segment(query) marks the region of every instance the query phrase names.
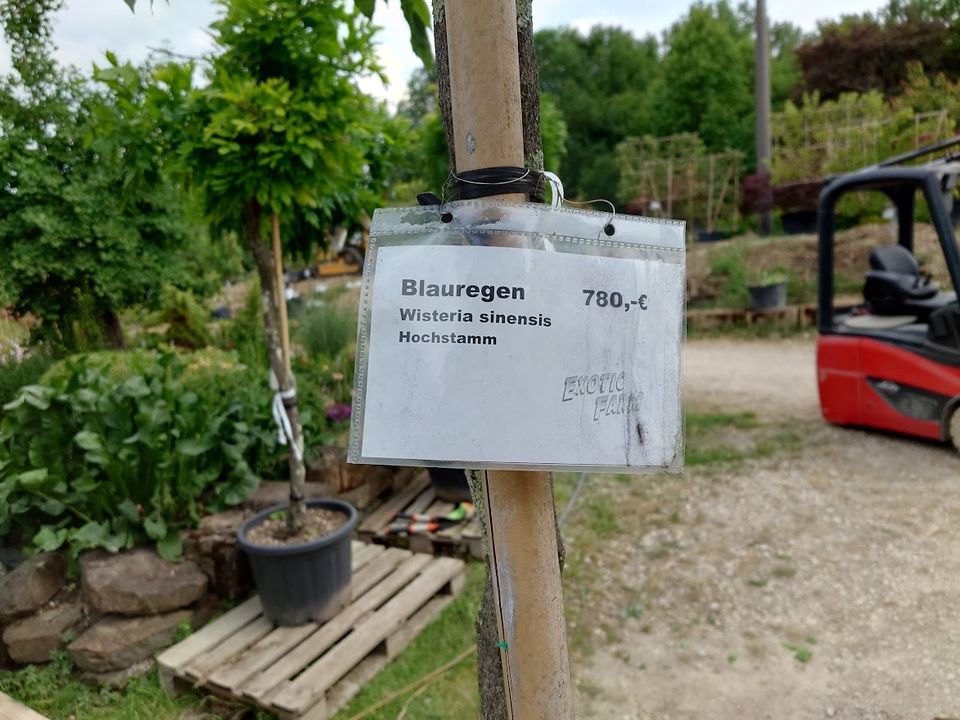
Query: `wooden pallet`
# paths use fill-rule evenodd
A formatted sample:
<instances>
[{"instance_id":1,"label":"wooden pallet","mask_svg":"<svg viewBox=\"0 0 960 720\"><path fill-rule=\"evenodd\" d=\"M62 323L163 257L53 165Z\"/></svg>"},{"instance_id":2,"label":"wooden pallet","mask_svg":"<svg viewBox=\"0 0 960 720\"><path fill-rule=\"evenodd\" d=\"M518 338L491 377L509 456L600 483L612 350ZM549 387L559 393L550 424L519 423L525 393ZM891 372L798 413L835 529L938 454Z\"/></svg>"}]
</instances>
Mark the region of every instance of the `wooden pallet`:
<instances>
[{"instance_id":1,"label":"wooden pallet","mask_svg":"<svg viewBox=\"0 0 960 720\"><path fill-rule=\"evenodd\" d=\"M464 587L466 565L460 560L413 553L403 549L353 542L352 603L325 624L310 623L295 627L277 627L263 616L259 596L251 598L157 657L162 684L172 695L188 686L201 688L218 696L257 705L285 719L326 720L344 706L375 674L415 638Z\"/></svg>"},{"instance_id":2,"label":"wooden pallet","mask_svg":"<svg viewBox=\"0 0 960 720\"><path fill-rule=\"evenodd\" d=\"M384 530L399 512L422 513L433 516L446 515L455 508L455 504L438 499L427 474L423 473L402 490L389 499L359 525L358 534L365 541L389 546L406 548L419 553L482 559L484 555L480 525L477 518L433 533L395 534L385 535Z\"/></svg>"},{"instance_id":3,"label":"wooden pallet","mask_svg":"<svg viewBox=\"0 0 960 720\"><path fill-rule=\"evenodd\" d=\"M47 720L46 717L14 700L4 693L0 692L0 720Z\"/></svg>"},{"instance_id":4,"label":"wooden pallet","mask_svg":"<svg viewBox=\"0 0 960 720\"><path fill-rule=\"evenodd\" d=\"M711 309L695 309L687 311L687 328L698 330L718 328L730 325L751 325L768 323L787 328L803 328L815 325L817 314L816 305L806 304L765 311L717 308Z\"/></svg>"}]
</instances>

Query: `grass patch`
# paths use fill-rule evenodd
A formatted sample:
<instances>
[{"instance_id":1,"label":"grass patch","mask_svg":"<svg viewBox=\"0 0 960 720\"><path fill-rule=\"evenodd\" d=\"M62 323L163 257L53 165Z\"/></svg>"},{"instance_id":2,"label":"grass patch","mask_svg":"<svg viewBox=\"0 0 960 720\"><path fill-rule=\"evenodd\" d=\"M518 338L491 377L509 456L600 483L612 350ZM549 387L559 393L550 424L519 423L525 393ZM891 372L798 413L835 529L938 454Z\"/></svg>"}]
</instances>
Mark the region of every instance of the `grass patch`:
<instances>
[{"instance_id":1,"label":"grass patch","mask_svg":"<svg viewBox=\"0 0 960 720\"><path fill-rule=\"evenodd\" d=\"M352 315L329 304L305 309L299 316L296 338L309 355L333 358L342 350L355 341L356 335L356 323Z\"/></svg>"},{"instance_id":2,"label":"grass patch","mask_svg":"<svg viewBox=\"0 0 960 720\"><path fill-rule=\"evenodd\" d=\"M44 666L29 666L15 671L0 673L0 690L52 720L180 720L189 712L193 720L208 718L215 720L219 715L202 712L208 701L196 692L188 692L174 698L166 694L160 685L156 670L145 676L132 679L122 692L108 689L89 687L74 678L73 665L67 653L58 653L52 662ZM265 720L269 717L262 714L258 716Z\"/></svg>"},{"instance_id":3,"label":"grass patch","mask_svg":"<svg viewBox=\"0 0 960 720\"><path fill-rule=\"evenodd\" d=\"M803 643L798 643L789 642L784 643L784 647L793 654L796 660L801 663L807 663L812 659L813 655L812 650Z\"/></svg>"},{"instance_id":4,"label":"grass patch","mask_svg":"<svg viewBox=\"0 0 960 720\"><path fill-rule=\"evenodd\" d=\"M611 507L616 505L611 498L599 494L580 499L584 500L584 506L587 512L587 526L596 538L606 538L621 532L620 524L614 511Z\"/></svg>"},{"instance_id":5,"label":"grass patch","mask_svg":"<svg viewBox=\"0 0 960 720\"><path fill-rule=\"evenodd\" d=\"M686 426L688 432L702 431L720 427L731 427L741 429L751 429L759 426L754 412L742 412L730 414L724 413L705 413L687 412L686 417Z\"/></svg>"},{"instance_id":6,"label":"grass patch","mask_svg":"<svg viewBox=\"0 0 960 720\"><path fill-rule=\"evenodd\" d=\"M761 425L753 413L747 412L729 414L688 412L686 418L685 464L692 467L739 463L746 460L769 457L781 452L794 451L800 447L800 440L796 433L784 427Z\"/></svg>"},{"instance_id":7,"label":"grass patch","mask_svg":"<svg viewBox=\"0 0 960 720\"><path fill-rule=\"evenodd\" d=\"M796 574L796 568L791 565L781 564L783 565L777 565L773 568L772 573L773 577L781 579L790 578L794 577Z\"/></svg>"},{"instance_id":8,"label":"grass patch","mask_svg":"<svg viewBox=\"0 0 960 720\"><path fill-rule=\"evenodd\" d=\"M465 590L401 655L374 678L333 720L346 720L423 677L470 647L476 640L475 627L476 617L482 595L485 569L483 563L473 563L468 568L468 582ZM414 698L409 695L397 699L370 716L367 720L395 720L409 699L406 717L420 720L446 720L450 718L474 718L479 716L479 699L474 655L470 655L429 685Z\"/></svg>"}]
</instances>

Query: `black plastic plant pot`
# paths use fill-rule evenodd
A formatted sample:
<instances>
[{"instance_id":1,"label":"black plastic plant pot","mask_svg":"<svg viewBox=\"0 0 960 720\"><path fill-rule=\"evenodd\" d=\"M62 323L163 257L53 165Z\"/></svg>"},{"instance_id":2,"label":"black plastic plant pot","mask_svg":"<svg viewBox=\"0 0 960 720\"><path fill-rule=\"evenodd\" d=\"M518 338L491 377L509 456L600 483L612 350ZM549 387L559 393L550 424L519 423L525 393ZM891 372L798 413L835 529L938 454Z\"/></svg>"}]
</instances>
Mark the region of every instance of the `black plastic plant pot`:
<instances>
[{"instance_id":1,"label":"black plastic plant pot","mask_svg":"<svg viewBox=\"0 0 960 720\"><path fill-rule=\"evenodd\" d=\"M728 238L728 233L724 231L718 231L699 231L697 234L697 240L701 243L710 243L722 241Z\"/></svg>"},{"instance_id":2,"label":"black plastic plant pot","mask_svg":"<svg viewBox=\"0 0 960 720\"><path fill-rule=\"evenodd\" d=\"M781 219L783 229L786 234L807 234L817 232L817 221L818 217L816 211L796 211L783 213Z\"/></svg>"},{"instance_id":3,"label":"black plastic plant pot","mask_svg":"<svg viewBox=\"0 0 960 720\"><path fill-rule=\"evenodd\" d=\"M757 310L770 310L782 308L786 306L786 281L762 286L748 287L748 291L750 298L752 309Z\"/></svg>"},{"instance_id":4,"label":"black plastic plant pot","mask_svg":"<svg viewBox=\"0 0 960 720\"><path fill-rule=\"evenodd\" d=\"M349 601L352 556L351 539L358 520L356 509L348 503L337 500L307 500L307 507L320 507L342 513L347 517L346 523L330 534L305 543L283 546L265 546L252 543L246 537L249 530L263 522L272 514L287 509L287 504L278 505L263 511L250 518L238 529L238 544L248 557L265 616L277 625L294 626L310 622L324 622L335 616Z\"/></svg>"}]
</instances>

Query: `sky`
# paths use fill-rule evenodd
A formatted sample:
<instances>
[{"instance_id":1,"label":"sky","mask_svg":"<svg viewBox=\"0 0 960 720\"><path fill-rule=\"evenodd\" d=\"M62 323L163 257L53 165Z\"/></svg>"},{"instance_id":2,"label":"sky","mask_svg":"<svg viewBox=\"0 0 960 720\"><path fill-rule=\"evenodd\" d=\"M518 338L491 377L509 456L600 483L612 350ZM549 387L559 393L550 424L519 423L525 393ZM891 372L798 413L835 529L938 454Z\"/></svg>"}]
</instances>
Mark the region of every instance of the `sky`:
<instances>
[{"instance_id":1,"label":"sky","mask_svg":"<svg viewBox=\"0 0 960 720\"><path fill-rule=\"evenodd\" d=\"M103 64L103 51L112 50L123 60L140 61L148 55L151 48L165 47L184 55L200 55L211 48L212 43L205 29L217 14L217 6L211 0L155 0L151 10L148 0L138 0L136 13L131 13L122 0L67 0L66 7L58 16L55 30L56 56L62 62L88 70L93 62ZM597 24L622 26L639 36L650 34L659 35L684 14L691 3L687 0L672 3L630 0L533 0L534 29L569 26L585 32ZM409 48L409 38L398 0L378 0L374 20L382 29L378 36L378 51L390 81L386 88L378 79L368 78L362 84L364 90L395 105L403 96L407 79L419 63ZM808 31L814 30L818 20L875 10L887 3L881 0L768 0L768 14L772 22L789 21ZM0 38L0 73L9 70L9 52Z\"/></svg>"}]
</instances>

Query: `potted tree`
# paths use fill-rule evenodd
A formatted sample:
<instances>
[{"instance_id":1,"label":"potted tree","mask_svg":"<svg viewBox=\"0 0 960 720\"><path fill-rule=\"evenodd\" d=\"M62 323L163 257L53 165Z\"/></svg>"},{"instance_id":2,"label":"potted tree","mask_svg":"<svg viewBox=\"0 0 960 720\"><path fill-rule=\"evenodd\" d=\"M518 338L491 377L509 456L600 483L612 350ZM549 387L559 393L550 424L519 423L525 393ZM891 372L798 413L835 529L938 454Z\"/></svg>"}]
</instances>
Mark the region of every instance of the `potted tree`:
<instances>
[{"instance_id":1,"label":"potted tree","mask_svg":"<svg viewBox=\"0 0 960 720\"><path fill-rule=\"evenodd\" d=\"M296 383L290 364L282 270L281 216L288 217L291 227L315 229L317 238L336 215L357 214L368 168L365 151L376 141L376 114L356 87L357 77L377 70L372 53L372 26L353 3L338 0L310 4L297 0L276 0L267 5L218 0L223 12L211 29L217 48L210 59L209 86L192 92L182 116L182 157L187 158L189 177L203 185L211 214L225 220L242 220L244 239L257 267L269 362L275 386L274 414L283 440L289 447L290 494L288 503L255 516L239 529L238 541L249 557L266 616L281 625L327 620L346 602L350 579L350 537L357 520L356 511L345 503L329 500L305 502L304 441L297 400ZM265 237L272 236L272 250Z\"/></svg>"},{"instance_id":2,"label":"potted tree","mask_svg":"<svg viewBox=\"0 0 960 720\"><path fill-rule=\"evenodd\" d=\"M787 275L783 270L776 268L768 271L762 271L751 276L747 289L752 309L761 311L779 309L786 306L787 290Z\"/></svg>"}]
</instances>

